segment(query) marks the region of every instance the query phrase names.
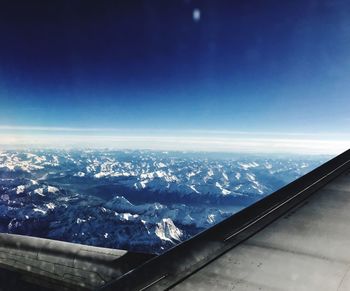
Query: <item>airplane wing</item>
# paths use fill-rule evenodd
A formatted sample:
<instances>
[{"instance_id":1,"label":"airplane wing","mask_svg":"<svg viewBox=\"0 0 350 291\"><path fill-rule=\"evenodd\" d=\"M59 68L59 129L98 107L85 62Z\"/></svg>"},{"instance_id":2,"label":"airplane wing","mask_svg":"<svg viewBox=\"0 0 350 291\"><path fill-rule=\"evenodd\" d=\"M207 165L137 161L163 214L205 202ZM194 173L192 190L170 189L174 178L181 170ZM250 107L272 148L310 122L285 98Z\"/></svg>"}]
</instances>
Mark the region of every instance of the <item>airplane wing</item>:
<instances>
[{"instance_id":1,"label":"airplane wing","mask_svg":"<svg viewBox=\"0 0 350 291\"><path fill-rule=\"evenodd\" d=\"M27 236L8 234L0 234L0 278L1 284L0 290L20 290L24 289L37 290L41 289L72 290L90 290L102 286L108 282L119 277L154 256L149 254L133 253L122 250L103 248L83 245Z\"/></svg>"},{"instance_id":2,"label":"airplane wing","mask_svg":"<svg viewBox=\"0 0 350 291\"><path fill-rule=\"evenodd\" d=\"M151 259L143 265L105 285L101 290L237 290L325 290L329 291L350 290L350 251L350 149L330 161L233 216L172 249L166 253Z\"/></svg>"}]
</instances>

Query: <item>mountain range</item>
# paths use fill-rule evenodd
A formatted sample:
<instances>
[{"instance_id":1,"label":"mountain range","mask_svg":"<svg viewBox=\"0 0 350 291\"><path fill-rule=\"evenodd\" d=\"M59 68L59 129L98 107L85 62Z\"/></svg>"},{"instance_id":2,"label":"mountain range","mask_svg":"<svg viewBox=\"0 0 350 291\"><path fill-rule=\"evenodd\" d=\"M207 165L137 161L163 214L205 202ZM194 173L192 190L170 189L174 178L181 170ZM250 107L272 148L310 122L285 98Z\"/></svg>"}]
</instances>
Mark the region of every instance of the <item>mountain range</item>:
<instances>
[{"instance_id":1,"label":"mountain range","mask_svg":"<svg viewBox=\"0 0 350 291\"><path fill-rule=\"evenodd\" d=\"M283 157L261 155L217 154L173 152L93 150L33 150L11 151L0 151L0 231L48 238L91 245L131 250L152 253L160 253L226 218L289 183L313 169L325 161L327 157L315 157L305 156Z\"/></svg>"}]
</instances>

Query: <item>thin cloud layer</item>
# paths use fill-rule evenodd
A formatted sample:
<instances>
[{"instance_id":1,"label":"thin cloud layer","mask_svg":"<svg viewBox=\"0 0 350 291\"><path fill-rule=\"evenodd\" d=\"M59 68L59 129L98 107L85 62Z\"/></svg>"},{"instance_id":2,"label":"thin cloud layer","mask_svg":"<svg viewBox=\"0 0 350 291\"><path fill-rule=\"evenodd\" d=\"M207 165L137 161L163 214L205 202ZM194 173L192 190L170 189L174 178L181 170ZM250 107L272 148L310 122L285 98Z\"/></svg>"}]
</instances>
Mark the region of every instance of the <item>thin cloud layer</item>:
<instances>
[{"instance_id":1,"label":"thin cloud layer","mask_svg":"<svg viewBox=\"0 0 350 291\"><path fill-rule=\"evenodd\" d=\"M142 149L163 150L186 151L203 151L226 152L272 153L320 154L338 154L348 148L350 143L349 140L330 140L282 137L276 138L247 137L243 138L199 136L175 135L171 136L149 135L78 135L52 135L44 134L40 135L16 134L0 134L0 147L10 147L14 148L19 147L66 148L101 148L124 149Z\"/></svg>"}]
</instances>

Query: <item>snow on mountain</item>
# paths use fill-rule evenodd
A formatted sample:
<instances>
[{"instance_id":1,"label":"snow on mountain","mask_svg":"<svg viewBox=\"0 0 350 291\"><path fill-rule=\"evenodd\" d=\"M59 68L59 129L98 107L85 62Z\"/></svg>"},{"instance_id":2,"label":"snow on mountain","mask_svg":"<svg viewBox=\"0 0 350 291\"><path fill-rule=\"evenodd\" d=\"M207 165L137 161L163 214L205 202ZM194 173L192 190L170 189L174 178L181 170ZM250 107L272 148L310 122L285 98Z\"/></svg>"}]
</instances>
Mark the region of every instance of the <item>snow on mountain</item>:
<instances>
[{"instance_id":1,"label":"snow on mountain","mask_svg":"<svg viewBox=\"0 0 350 291\"><path fill-rule=\"evenodd\" d=\"M155 230L155 234L162 240L166 241L170 241L171 243L180 242L183 234L181 230L176 227L173 221L169 218L164 218L159 222L158 222Z\"/></svg>"},{"instance_id":2,"label":"snow on mountain","mask_svg":"<svg viewBox=\"0 0 350 291\"><path fill-rule=\"evenodd\" d=\"M59 192L59 189L56 187L52 186L48 186L47 189L48 192L51 193L55 193Z\"/></svg>"},{"instance_id":3,"label":"snow on mountain","mask_svg":"<svg viewBox=\"0 0 350 291\"><path fill-rule=\"evenodd\" d=\"M16 187L16 194L19 194L24 193L25 189L25 185L20 185Z\"/></svg>"},{"instance_id":4,"label":"snow on mountain","mask_svg":"<svg viewBox=\"0 0 350 291\"><path fill-rule=\"evenodd\" d=\"M325 160L319 159L310 159L306 157L292 158L253 157L209 158L199 154L141 151L91 151L36 150L38 151L0 151L0 231L38 236L86 244L158 253L225 219L242 208L265 196L297 178L314 168Z\"/></svg>"},{"instance_id":5,"label":"snow on mountain","mask_svg":"<svg viewBox=\"0 0 350 291\"><path fill-rule=\"evenodd\" d=\"M44 191L44 189L42 188L38 188L34 190L34 193L41 196L45 196Z\"/></svg>"}]
</instances>

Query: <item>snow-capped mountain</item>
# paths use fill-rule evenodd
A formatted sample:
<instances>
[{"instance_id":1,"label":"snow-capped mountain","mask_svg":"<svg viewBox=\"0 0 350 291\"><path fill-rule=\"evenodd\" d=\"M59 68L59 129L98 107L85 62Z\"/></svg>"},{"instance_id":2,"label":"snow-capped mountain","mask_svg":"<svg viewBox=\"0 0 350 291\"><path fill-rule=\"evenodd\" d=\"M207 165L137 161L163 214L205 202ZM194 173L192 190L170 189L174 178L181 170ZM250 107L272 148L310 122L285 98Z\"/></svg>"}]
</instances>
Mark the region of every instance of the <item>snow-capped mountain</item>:
<instances>
[{"instance_id":1,"label":"snow-capped mountain","mask_svg":"<svg viewBox=\"0 0 350 291\"><path fill-rule=\"evenodd\" d=\"M242 157L236 155L220 157L196 153L159 152L143 151L89 151L38 150L34 151L0 151L0 231L5 232L25 234L101 246L112 247L149 252L161 252L224 219L236 212L306 173L325 161L325 157L313 158L307 157L281 158L248 156Z\"/></svg>"}]
</instances>

